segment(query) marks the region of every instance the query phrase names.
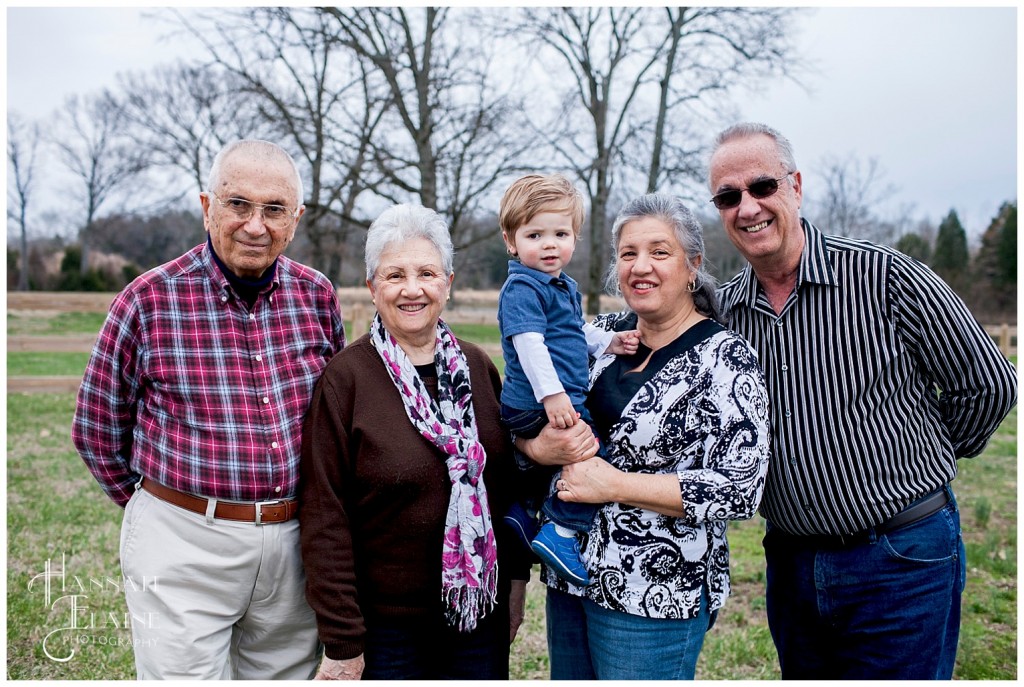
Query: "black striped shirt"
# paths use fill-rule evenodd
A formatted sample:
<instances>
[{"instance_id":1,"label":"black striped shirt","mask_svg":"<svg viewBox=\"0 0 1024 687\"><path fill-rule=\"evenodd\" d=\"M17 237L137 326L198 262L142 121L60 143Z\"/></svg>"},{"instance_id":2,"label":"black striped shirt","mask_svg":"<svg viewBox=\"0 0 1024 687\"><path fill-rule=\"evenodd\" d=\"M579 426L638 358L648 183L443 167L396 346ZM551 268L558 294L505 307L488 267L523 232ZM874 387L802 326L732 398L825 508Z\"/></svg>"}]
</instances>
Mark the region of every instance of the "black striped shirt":
<instances>
[{"instance_id":1,"label":"black striped shirt","mask_svg":"<svg viewBox=\"0 0 1024 687\"><path fill-rule=\"evenodd\" d=\"M926 266L890 248L858 240L825 235L803 219L806 240L795 288L778 316L774 312L749 265L719 290L728 326L751 342L764 369L771 406L772 454L761 512L771 523L792 534L845 534L859 531L888 519L913 501L956 477L957 458L977 455L1017 400L1016 372L958 296Z\"/></svg>"}]
</instances>

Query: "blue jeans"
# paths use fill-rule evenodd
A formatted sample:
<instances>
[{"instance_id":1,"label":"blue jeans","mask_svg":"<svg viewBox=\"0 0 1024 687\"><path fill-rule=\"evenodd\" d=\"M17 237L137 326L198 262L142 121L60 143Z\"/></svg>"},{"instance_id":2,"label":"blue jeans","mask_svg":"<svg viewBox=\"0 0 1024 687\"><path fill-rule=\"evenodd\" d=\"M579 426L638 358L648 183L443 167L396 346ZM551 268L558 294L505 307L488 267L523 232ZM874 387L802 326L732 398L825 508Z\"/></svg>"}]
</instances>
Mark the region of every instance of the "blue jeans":
<instances>
[{"instance_id":1,"label":"blue jeans","mask_svg":"<svg viewBox=\"0 0 1024 687\"><path fill-rule=\"evenodd\" d=\"M523 487L527 492L525 498L519 500L526 505L527 510L541 510L551 522L578 532L588 532L600 504L565 502L549 492L552 478L560 472L560 468L553 466L543 466L531 464L522 481ZM503 423L509 431L524 439L530 439L536 437L548 422L545 410L520 410L501 404L501 410ZM589 412L583 405L573 407L581 414L581 420L587 423L596 434ZM604 455L603 445L598 455Z\"/></svg>"},{"instance_id":2,"label":"blue jeans","mask_svg":"<svg viewBox=\"0 0 1024 687\"><path fill-rule=\"evenodd\" d=\"M702 595L702 610L694 619L659 619L633 615L604 608L587 599L570 595L548 587L547 592L547 636L552 680L667 680L694 679L696 664L707 632L717 618L717 610L708 614L706 593Z\"/></svg>"},{"instance_id":3,"label":"blue jeans","mask_svg":"<svg viewBox=\"0 0 1024 687\"><path fill-rule=\"evenodd\" d=\"M364 680L509 680L509 615L507 606L501 605L484 618L472 632L464 633L448 625L440 612L427 618L415 617L366 617L366 627Z\"/></svg>"},{"instance_id":4,"label":"blue jeans","mask_svg":"<svg viewBox=\"0 0 1024 687\"><path fill-rule=\"evenodd\" d=\"M801 537L788 535L769 526L764 542L767 564L767 612L770 630L778 652L783 679L951 679L958 643L961 595L966 580L965 554L957 506L950 490L950 502L939 511L919 521L881 535L871 535L867 543L839 548L820 548L801 542Z\"/></svg>"}]
</instances>

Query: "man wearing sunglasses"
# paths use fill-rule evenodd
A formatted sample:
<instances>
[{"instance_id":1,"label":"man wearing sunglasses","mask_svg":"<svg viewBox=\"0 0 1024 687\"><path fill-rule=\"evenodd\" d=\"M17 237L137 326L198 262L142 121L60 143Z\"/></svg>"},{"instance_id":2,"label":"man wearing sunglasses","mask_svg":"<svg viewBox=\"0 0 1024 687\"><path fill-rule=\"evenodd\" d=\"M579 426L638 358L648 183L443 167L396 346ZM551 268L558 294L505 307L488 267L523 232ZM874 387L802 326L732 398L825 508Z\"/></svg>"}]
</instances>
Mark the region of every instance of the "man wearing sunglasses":
<instances>
[{"instance_id":1,"label":"man wearing sunglasses","mask_svg":"<svg viewBox=\"0 0 1024 687\"><path fill-rule=\"evenodd\" d=\"M761 511L766 520L767 612L784 679L950 679L954 668L966 565L956 502L949 485L957 473L957 459L977 455L1017 400L1015 371L959 298L926 266L888 247L826 234L800 216L803 183L788 139L762 124L737 124L718 135L710 162L710 187L726 233L750 264L719 290L728 324L754 346L765 369L772 414L772 456Z\"/></svg>"},{"instance_id":2,"label":"man wearing sunglasses","mask_svg":"<svg viewBox=\"0 0 1024 687\"><path fill-rule=\"evenodd\" d=\"M296 495L303 419L315 384L329 359L345 345L342 320L333 284L323 275L283 256L304 210L301 178L293 160L279 145L250 139L229 144L214 158L207 191L200 194L208 241L139 277L114 299L80 387L72 434L78 452L110 498L125 510L121 532L120 555L138 677L189 679L309 679L316 671L319 649L315 617L305 598L305 578L300 558Z\"/></svg>"}]
</instances>

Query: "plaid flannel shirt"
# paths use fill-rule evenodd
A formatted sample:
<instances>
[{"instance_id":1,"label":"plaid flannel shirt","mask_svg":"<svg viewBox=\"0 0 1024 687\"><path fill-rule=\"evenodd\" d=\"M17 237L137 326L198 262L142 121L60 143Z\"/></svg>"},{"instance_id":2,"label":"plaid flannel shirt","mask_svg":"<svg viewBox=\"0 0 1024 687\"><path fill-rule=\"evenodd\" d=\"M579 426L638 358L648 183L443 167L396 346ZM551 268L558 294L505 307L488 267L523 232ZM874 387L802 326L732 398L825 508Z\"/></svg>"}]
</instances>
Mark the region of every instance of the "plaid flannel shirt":
<instances>
[{"instance_id":1,"label":"plaid flannel shirt","mask_svg":"<svg viewBox=\"0 0 1024 687\"><path fill-rule=\"evenodd\" d=\"M222 500L257 501L294 497L297 486L302 424L314 386L330 358L344 346L344 330L336 294L326 276L282 256L278 260L274 281L260 295L251 312L235 294L204 244L138 278L115 298L94 349L79 391L71 438L90 471L113 500L124 507L142 476L181 491Z\"/></svg>"}]
</instances>

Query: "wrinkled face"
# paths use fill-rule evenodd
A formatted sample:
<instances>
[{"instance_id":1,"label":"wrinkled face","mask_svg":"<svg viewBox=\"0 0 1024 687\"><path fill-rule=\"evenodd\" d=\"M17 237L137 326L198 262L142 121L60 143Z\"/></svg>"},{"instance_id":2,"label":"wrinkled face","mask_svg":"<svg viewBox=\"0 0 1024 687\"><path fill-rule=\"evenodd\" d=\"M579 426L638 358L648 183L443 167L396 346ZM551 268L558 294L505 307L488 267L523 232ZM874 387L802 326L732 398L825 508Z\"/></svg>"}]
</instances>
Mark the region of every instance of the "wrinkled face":
<instances>
[{"instance_id":1,"label":"wrinkled face","mask_svg":"<svg viewBox=\"0 0 1024 687\"><path fill-rule=\"evenodd\" d=\"M389 244L381 255L376 272L367 282L375 305L385 327L401 344L422 345L433 339L436 325L448 296L454 275L445 275L441 255L433 244L425 238L415 238L400 244Z\"/></svg>"},{"instance_id":2,"label":"wrinkled face","mask_svg":"<svg viewBox=\"0 0 1024 687\"><path fill-rule=\"evenodd\" d=\"M515 231L511 241L507 234L502 234L509 252L520 259L523 265L557 277L572 258L576 244L571 215L563 212L540 212Z\"/></svg>"},{"instance_id":3,"label":"wrinkled face","mask_svg":"<svg viewBox=\"0 0 1024 687\"><path fill-rule=\"evenodd\" d=\"M743 190L739 206L719 210L723 225L729 238L755 269L792 269L798 265L803 245L803 235L799 217L802 195L801 174L795 171L791 176L779 182L778 192L760 199ZM712 194L733 189L746 189L755 182L766 179L777 179L793 171L785 168L779 157L774 141L765 134L731 140L722 145L713 155L710 166L710 182Z\"/></svg>"},{"instance_id":4,"label":"wrinkled face","mask_svg":"<svg viewBox=\"0 0 1024 687\"><path fill-rule=\"evenodd\" d=\"M624 224L620 230L616 256L616 265L619 287L628 306L637 313L640 318L651 323L667 321L692 307L692 298L687 286L696 277L687 264L685 253L672 228L662 220L651 216Z\"/></svg>"},{"instance_id":5,"label":"wrinkled face","mask_svg":"<svg viewBox=\"0 0 1024 687\"><path fill-rule=\"evenodd\" d=\"M256 158L250 153L239 151L222 160L220 178L214 191L216 198L206 193L201 194L205 228L209 232L214 250L225 265L238 276L257 279L283 252L294 236L299 219L304 211L296 187L294 170L286 160ZM230 198L239 198L257 203L281 205L293 210L299 208L299 215L281 228L268 228L264 222L261 210L257 209L247 221L239 220L230 208L224 207L217 200L226 201Z\"/></svg>"}]
</instances>

